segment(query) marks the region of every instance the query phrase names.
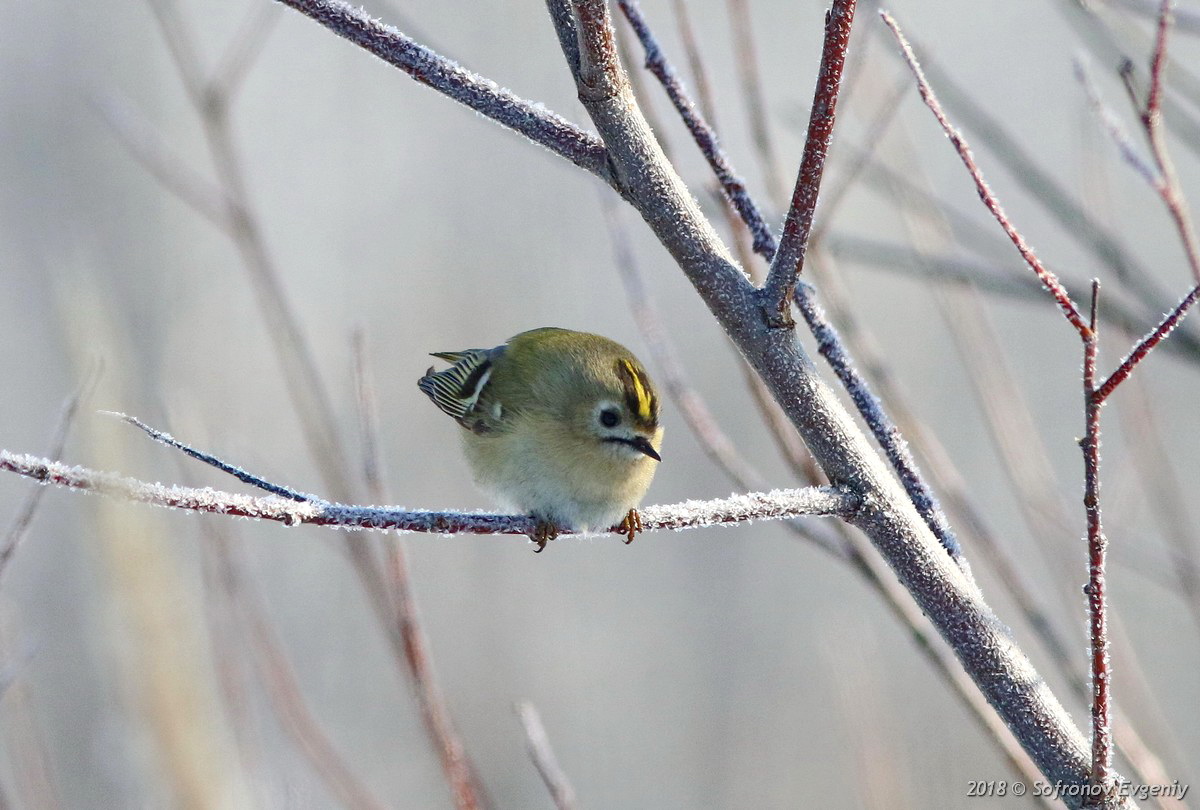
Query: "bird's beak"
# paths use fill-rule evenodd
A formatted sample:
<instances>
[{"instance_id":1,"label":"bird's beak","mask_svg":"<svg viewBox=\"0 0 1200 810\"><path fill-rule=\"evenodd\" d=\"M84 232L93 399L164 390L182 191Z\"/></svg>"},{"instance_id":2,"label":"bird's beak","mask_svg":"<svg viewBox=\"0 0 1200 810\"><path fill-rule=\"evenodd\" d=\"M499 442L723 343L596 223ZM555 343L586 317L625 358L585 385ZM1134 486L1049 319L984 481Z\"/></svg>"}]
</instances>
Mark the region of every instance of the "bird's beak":
<instances>
[{"instance_id":1,"label":"bird's beak","mask_svg":"<svg viewBox=\"0 0 1200 810\"><path fill-rule=\"evenodd\" d=\"M646 437L642 436L638 436L629 442L631 446L653 459L661 462L661 457Z\"/></svg>"}]
</instances>

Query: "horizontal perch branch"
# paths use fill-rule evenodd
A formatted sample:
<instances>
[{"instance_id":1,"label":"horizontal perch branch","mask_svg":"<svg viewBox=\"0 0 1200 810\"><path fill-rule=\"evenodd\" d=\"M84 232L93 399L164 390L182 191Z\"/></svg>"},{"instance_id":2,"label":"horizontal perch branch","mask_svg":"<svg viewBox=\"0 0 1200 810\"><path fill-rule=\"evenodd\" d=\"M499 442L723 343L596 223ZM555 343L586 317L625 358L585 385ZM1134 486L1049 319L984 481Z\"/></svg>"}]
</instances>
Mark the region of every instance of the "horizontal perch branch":
<instances>
[{"instance_id":1,"label":"horizontal perch branch","mask_svg":"<svg viewBox=\"0 0 1200 810\"><path fill-rule=\"evenodd\" d=\"M0 468L46 483L132 501L191 511L272 520L290 525L309 524L342 528L454 534L528 534L534 530L536 521L527 516L394 509L337 504L318 500L299 501L277 496L259 497L210 489L163 485L0 449ZM794 517L849 514L860 506L860 498L844 490L828 486L735 495L722 499L646 507L640 510L644 530L663 529L679 530L713 525Z\"/></svg>"}]
</instances>

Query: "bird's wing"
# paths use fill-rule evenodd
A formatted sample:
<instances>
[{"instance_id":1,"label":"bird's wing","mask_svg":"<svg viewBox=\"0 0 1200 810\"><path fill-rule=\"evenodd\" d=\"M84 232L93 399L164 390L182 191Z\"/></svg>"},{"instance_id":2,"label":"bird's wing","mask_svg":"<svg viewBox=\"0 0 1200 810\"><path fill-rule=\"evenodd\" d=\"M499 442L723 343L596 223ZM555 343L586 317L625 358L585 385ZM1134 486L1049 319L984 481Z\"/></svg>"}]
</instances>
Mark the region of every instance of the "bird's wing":
<instances>
[{"instance_id":1,"label":"bird's wing","mask_svg":"<svg viewBox=\"0 0 1200 810\"><path fill-rule=\"evenodd\" d=\"M418 386L434 403L441 410L465 427L478 433L488 432L496 427L492 414L477 412L476 406L490 378L495 360L503 353L504 346L489 350L473 349L454 352L441 352L432 354L453 364L447 369L438 373L431 367L418 382Z\"/></svg>"}]
</instances>

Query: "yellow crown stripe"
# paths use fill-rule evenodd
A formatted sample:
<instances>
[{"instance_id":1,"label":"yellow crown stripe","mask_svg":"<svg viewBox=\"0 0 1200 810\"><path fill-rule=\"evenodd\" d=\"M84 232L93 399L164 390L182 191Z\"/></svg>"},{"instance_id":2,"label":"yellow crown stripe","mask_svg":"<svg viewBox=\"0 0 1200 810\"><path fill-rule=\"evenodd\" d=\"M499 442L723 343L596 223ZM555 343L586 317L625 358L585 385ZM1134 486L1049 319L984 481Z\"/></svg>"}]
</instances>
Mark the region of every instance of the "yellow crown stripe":
<instances>
[{"instance_id":1,"label":"yellow crown stripe","mask_svg":"<svg viewBox=\"0 0 1200 810\"><path fill-rule=\"evenodd\" d=\"M621 365L627 375L639 419L644 422L650 422L653 416L651 394L647 391L640 372L634 364L627 360L620 360Z\"/></svg>"}]
</instances>

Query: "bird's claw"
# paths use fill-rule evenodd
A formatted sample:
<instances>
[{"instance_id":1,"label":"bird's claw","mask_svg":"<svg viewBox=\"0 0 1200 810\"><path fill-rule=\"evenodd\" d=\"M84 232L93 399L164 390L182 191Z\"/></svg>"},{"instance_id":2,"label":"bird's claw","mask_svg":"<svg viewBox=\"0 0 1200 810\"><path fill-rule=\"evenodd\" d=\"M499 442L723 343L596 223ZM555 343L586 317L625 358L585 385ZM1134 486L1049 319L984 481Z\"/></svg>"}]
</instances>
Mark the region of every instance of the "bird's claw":
<instances>
[{"instance_id":1,"label":"bird's claw","mask_svg":"<svg viewBox=\"0 0 1200 810\"><path fill-rule=\"evenodd\" d=\"M620 533L625 535L624 543L627 545L633 542L637 534L643 531L643 525L640 515L636 509L631 509L622 521L617 528Z\"/></svg>"},{"instance_id":2,"label":"bird's claw","mask_svg":"<svg viewBox=\"0 0 1200 810\"><path fill-rule=\"evenodd\" d=\"M539 521L535 527L534 531L529 535L531 539L537 546L534 553L541 553L545 548L548 542L555 540L558 534L558 529L555 524L545 521Z\"/></svg>"}]
</instances>

